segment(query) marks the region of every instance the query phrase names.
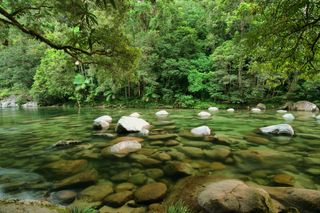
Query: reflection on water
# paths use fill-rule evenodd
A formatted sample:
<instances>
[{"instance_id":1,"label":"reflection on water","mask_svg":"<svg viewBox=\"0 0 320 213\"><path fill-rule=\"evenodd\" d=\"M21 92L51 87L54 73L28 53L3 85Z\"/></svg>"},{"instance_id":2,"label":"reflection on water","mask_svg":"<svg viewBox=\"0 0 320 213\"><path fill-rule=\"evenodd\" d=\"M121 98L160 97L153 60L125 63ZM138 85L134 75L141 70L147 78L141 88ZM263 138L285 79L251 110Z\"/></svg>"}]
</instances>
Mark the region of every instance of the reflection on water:
<instances>
[{"instance_id":1,"label":"reflection on water","mask_svg":"<svg viewBox=\"0 0 320 213\"><path fill-rule=\"evenodd\" d=\"M166 118L166 122L158 121L154 114L157 110L135 109L83 109L79 112L75 109L51 108L42 108L30 110L20 110L12 109L0 110L0 198L6 197L27 198L40 198L46 196L48 190L55 190L57 183L61 184L61 180L86 171L96 170L99 179L119 183L128 182L139 185L156 180L164 181L169 185L174 183L180 176L171 174L166 170L171 162L182 162L189 165L193 174L217 174L246 179L264 185L277 185L281 184L320 190L320 123L316 121L312 113L294 112L295 120L290 122L296 133L292 138L284 136L273 137L256 134L256 129L263 126L285 123L281 114L271 111L254 114L247 111L237 111L233 113L217 112L209 119L199 119L197 115L199 111L193 110L169 110L170 116ZM155 125L150 134L157 135L178 134L177 138L146 139L142 144L143 148L140 152L123 158L112 158L104 157L100 154L104 148L110 145L110 134L114 134L115 123L123 115L128 115L134 112L140 112L142 118ZM212 142L190 137L182 133L201 125L210 126L220 142ZM105 114L113 116L113 124L106 134L92 130L92 122L95 118ZM61 140L79 140L83 142L79 145L62 149L52 147L52 145ZM85 186L81 184L73 187L79 191Z\"/></svg>"}]
</instances>

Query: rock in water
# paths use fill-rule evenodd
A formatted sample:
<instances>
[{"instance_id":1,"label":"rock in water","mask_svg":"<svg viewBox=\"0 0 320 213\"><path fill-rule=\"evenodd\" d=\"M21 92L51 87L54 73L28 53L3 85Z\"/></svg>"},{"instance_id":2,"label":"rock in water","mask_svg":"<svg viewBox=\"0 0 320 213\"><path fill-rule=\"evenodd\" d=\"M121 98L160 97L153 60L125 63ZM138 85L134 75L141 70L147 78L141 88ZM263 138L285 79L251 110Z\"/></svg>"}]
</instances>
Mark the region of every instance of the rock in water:
<instances>
[{"instance_id":1,"label":"rock in water","mask_svg":"<svg viewBox=\"0 0 320 213\"><path fill-rule=\"evenodd\" d=\"M122 116L118 122L116 128L116 132L120 134L127 133L135 133L139 132L144 134L148 132L147 130L150 128L150 124L144 120L140 118L126 116Z\"/></svg>"},{"instance_id":2,"label":"rock in water","mask_svg":"<svg viewBox=\"0 0 320 213\"><path fill-rule=\"evenodd\" d=\"M212 115L210 113L203 111L202 110L199 114L198 112L198 116L201 118L208 118Z\"/></svg>"},{"instance_id":3,"label":"rock in water","mask_svg":"<svg viewBox=\"0 0 320 213\"><path fill-rule=\"evenodd\" d=\"M170 114L165 110L162 110L157 112L154 114L158 117L166 117Z\"/></svg>"},{"instance_id":4,"label":"rock in water","mask_svg":"<svg viewBox=\"0 0 320 213\"><path fill-rule=\"evenodd\" d=\"M59 204L68 204L72 203L75 199L77 195L77 193L75 191L71 190L61 190L63 191L54 192L50 194L50 198L49 198L52 203Z\"/></svg>"},{"instance_id":5,"label":"rock in water","mask_svg":"<svg viewBox=\"0 0 320 213\"><path fill-rule=\"evenodd\" d=\"M32 102L28 102L22 105L23 108L37 108L38 107L38 103L34 101L30 101Z\"/></svg>"},{"instance_id":6,"label":"rock in water","mask_svg":"<svg viewBox=\"0 0 320 213\"><path fill-rule=\"evenodd\" d=\"M211 133L211 131L209 127L207 126L199 126L201 127L193 128L191 131L191 133L198 136L203 136L210 135Z\"/></svg>"},{"instance_id":7,"label":"rock in water","mask_svg":"<svg viewBox=\"0 0 320 213\"><path fill-rule=\"evenodd\" d=\"M268 193L262 189L258 188L254 188L250 187L241 181L237 180L224 180L219 182L213 183L204 188L204 189L198 196L198 204L202 207L208 212L220 213L239 212L243 213L266 212L270 213L275 211L270 197Z\"/></svg>"},{"instance_id":8,"label":"rock in water","mask_svg":"<svg viewBox=\"0 0 320 213\"><path fill-rule=\"evenodd\" d=\"M257 104L256 108L260 109L261 110L266 110L266 105L261 103Z\"/></svg>"},{"instance_id":9,"label":"rock in water","mask_svg":"<svg viewBox=\"0 0 320 213\"><path fill-rule=\"evenodd\" d=\"M286 114L285 114L282 116L285 120L290 121L294 120L295 118L293 114L289 113L288 113Z\"/></svg>"},{"instance_id":10,"label":"rock in water","mask_svg":"<svg viewBox=\"0 0 320 213\"><path fill-rule=\"evenodd\" d=\"M287 110L277 110L277 113L287 113Z\"/></svg>"},{"instance_id":11,"label":"rock in water","mask_svg":"<svg viewBox=\"0 0 320 213\"><path fill-rule=\"evenodd\" d=\"M121 142L116 144L112 146L111 145L110 151L112 154L118 157L123 157L129 154L129 153L137 151L141 149L141 144L139 142L133 141L123 141Z\"/></svg>"},{"instance_id":12,"label":"rock in water","mask_svg":"<svg viewBox=\"0 0 320 213\"><path fill-rule=\"evenodd\" d=\"M253 108L252 107L251 112L256 113L262 112L261 111L261 109L257 108Z\"/></svg>"},{"instance_id":13,"label":"rock in water","mask_svg":"<svg viewBox=\"0 0 320 213\"><path fill-rule=\"evenodd\" d=\"M110 116L106 115L99 117L94 120L93 124L93 128L99 130L104 129L108 129L109 127L109 123L113 122L112 121L112 118Z\"/></svg>"},{"instance_id":14,"label":"rock in water","mask_svg":"<svg viewBox=\"0 0 320 213\"><path fill-rule=\"evenodd\" d=\"M260 131L265 134L284 135L294 136L294 131L291 125L287 124L277 124L279 125L274 125L260 128Z\"/></svg>"},{"instance_id":15,"label":"rock in water","mask_svg":"<svg viewBox=\"0 0 320 213\"><path fill-rule=\"evenodd\" d=\"M153 203L159 201L161 201L164 197L167 191L167 187L164 183L156 182L154 183L152 183L145 185L142 187L136 190L136 191L134 194L135 201L138 203Z\"/></svg>"},{"instance_id":16,"label":"rock in water","mask_svg":"<svg viewBox=\"0 0 320 213\"><path fill-rule=\"evenodd\" d=\"M319 115L315 117L317 120L320 120L320 115Z\"/></svg>"},{"instance_id":17,"label":"rock in water","mask_svg":"<svg viewBox=\"0 0 320 213\"><path fill-rule=\"evenodd\" d=\"M209 106L208 111L212 112L216 112L220 110L216 107L210 107Z\"/></svg>"},{"instance_id":18,"label":"rock in water","mask_svg":"<svg viewBox=\"0 0 320 213\"><path fill-rule=\"evenodd\" d=\"M138 118L141 116L139 113L135 112L133 113L132 113L128 116Z\"/></svg>"},{"instance_id":19,"label":"rock in water","mask_svg":"<svg viewBox=\"0 0 320 213\"><path fill-rule=\"evenodd\" d=\"M306 101L299 101L294 103L290 102L288 102L281 108L284 109L285 109L297 111L303 111L318 112L319 110L319 108L313 103Z\"/></svg>"},{"instance_id":20,"label":"rock in water","mask_svg":"<svg viewBox=\"0 0 320 213\"><path fill-rule=\"evenodd\" d=\"M236 111L232 108L230 108L226 110L228 111L226 112L232 112Z\"/></svg>"}]
</instances>

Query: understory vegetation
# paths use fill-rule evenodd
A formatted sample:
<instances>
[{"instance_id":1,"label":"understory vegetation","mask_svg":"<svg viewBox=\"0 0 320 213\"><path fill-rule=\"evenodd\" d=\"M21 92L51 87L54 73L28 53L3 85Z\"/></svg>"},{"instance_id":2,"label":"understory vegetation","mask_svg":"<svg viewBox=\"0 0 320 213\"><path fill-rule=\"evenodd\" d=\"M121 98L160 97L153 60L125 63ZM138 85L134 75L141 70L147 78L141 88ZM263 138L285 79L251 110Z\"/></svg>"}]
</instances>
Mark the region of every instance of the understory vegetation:
<instances>
[{"instance_id":1,"label":"understory vegetation","mask_svg":"<svg viewBox=\"0 0 320 213\"><path fill-rule=\"evenodd\" d=\"M0 99L15 94L25 100L36 100L42 105L49 105L69 103L79 106L97 104L140 106L156 106L160 104L183 108L208 106L213 103L218 104L248 105L260 102L279 104L289 100L308 100L319 104L320 84L319 66L320 62L320 8L317 0L277 1L245 0L224 1L220 0L128 0L109 1L105 0L61 0L53 1L31 0L1 0L0 5Z\"/></svg>"}]
</instances>

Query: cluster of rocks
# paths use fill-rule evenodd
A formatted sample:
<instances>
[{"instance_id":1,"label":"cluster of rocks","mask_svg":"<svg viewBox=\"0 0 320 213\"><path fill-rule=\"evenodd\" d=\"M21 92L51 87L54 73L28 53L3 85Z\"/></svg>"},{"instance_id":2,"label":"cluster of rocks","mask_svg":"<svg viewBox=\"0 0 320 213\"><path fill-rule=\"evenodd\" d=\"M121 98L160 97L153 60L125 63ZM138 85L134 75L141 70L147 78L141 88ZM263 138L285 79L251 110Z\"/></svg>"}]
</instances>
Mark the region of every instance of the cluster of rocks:
<instances>
[{"instance_id":1,"label":"cluster of rocks","mask_svg":"<svg viewBox=\"0 0 320 213\"><path fill-rule=\"evenodd\" d=\"M17 97L15 96L10 96L6 98L5 98L2 100L0 100L0 108L15 108L19 107ZM38 103L35 101L31 101L27 102L21 105L22 108L34 108L38 107Z\"/></svg>"}]
</instances>

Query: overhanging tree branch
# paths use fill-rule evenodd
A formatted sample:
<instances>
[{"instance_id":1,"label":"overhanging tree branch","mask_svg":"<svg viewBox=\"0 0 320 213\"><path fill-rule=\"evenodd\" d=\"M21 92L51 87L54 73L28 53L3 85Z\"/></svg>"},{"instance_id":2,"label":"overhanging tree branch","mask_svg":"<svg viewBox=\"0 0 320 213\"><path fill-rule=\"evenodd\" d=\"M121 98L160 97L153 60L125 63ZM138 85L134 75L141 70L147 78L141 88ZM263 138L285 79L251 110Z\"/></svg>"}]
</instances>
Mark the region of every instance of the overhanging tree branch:
<instances>
[{"instance_id":1,"label":"overhanging tree branch","mask_svg":"<svg viewBox=\"0 0 320 213\"><path fill-rule=\"evenodd\" d=\"M15 12L11 14L4 9L4 8L0 6L0 14L4 16L7 19L1 18L0 17L0 21L5 24L10 25L15 27L24 33L29 35L38 40L41 42L45 43L51 47L58 50L62 50L74 58L78 59L78 54L83 54L88 56L97 55L102 55L111 56L112 53L106 52L105 50L101 50L89 51L83 49L68 45L64 45L58 44L50 40L36 31L32 29L27 28L14 17L17 13L18 10Z\"/></svg>"}]
</instances>

